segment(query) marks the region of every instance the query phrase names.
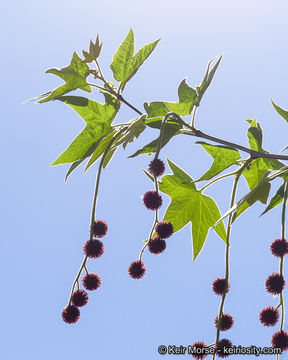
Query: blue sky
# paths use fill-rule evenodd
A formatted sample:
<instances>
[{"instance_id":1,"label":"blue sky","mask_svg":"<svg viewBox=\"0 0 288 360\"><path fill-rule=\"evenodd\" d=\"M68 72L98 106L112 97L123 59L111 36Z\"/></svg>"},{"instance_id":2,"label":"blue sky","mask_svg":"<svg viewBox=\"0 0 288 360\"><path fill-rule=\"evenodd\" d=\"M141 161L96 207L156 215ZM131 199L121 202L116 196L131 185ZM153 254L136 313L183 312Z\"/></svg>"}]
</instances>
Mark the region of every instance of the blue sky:
<instances>
[{"instance_id":1,"label":"blue sky","mask_svg":"<svg viewBox=\"0 0 288 360\"><path fill-rule=\"evenodd\" d=\"M134 30L137 48L160 37L161 41L149 59L127 86L124 96L140 109L144 101L161 100L176 101L178 84L186 77L191 87L199 84L210 59L221 54L225 54L211 86L205 95L197 116L197 127L212 135L246 145L247 119L257 118L264 130L264 148L275 154L286 145L287 124L273 109L270 99L288 109L287 87L288 77L287 18L288 6L286 1L192 1L180 0L176 2L157 1L133 2L56 1L43 2L14 0L0 4L1 23L2 93L0 130L2 162L1 190L1 228L2 236L0 258L2 281L2 335L1 358L9 360L86 359L168 359L174 355L159 356L157 349L160 344L188 345L198 340L212 343L216 333L213 323L221 300L211 292L212 281L224 274L224 243L211 231L199 258L192 263L191 231L188 225L167 241L167 249L161 256L154 256L147 252L144 257L147 273L141 281L134 281L127 274L129 263L136 259L153 222L153 214L143 206L141 197L152 185L140 169L148 166L150 158L142 156L127 160L129 155L156 136L156 131L149 130L135 143L119 151L102 177L96 217L106 219L110 231L105 239L105 254L98 260L88 262L89 270L102 276L102 285L90 298L89 303L81 312L81 320L70 327L61 320L61 312L67 302L72 282L82 260L82 245L88 239L90 212L96 171L93 167L84 175L80 168L64 183L67 166L49 166L83 128L85 123L63 103L23 104L25 100L59 86L61 80L44 72L47 68L67 66L75 49L79 54L99 32L104 45L100 61L107 78L113 79L109 67L114 53L131 26ZM236 345L270 346L270 339L275 329L264 328L258 321L259 310L269 305L278 305L278 300L265 293L264 282L267 276L278 269L278 261L269 254L270 242L280 236L281 207L260 218L264 205L256 204L234 223L231 241L231 289L224 309L234 317L235 325L225 335ZM211 165L211 160L193 139L184 137L174 139L161 153L162 160L168 157L196 179ZM206 194L215 197L222 213L228 209L231 180L227 180L208 189ZM136 117L130 109L121 109L118 121L125 122ZM243 181L239 188L238 198L248 190ZM162 217L169 202L169 198L163 195ZM96 100L103 102L98 93L92 93ZM280 185L277 179L273 189ZM287 305L287 287L284 293Z\"/></svg>"}]
</instances>

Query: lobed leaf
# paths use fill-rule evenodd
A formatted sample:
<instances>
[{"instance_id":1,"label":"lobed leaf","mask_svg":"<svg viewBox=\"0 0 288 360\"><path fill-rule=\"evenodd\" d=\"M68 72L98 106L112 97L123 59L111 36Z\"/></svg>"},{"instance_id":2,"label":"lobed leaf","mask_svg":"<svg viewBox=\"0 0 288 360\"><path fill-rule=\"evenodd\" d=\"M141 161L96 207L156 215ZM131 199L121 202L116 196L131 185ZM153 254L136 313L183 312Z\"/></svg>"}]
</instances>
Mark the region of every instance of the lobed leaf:
<instances>
[{"instance_id":1,"label":"lobed leaf","mask_svg":"<svg viewBox=\"0 0 288 360\"><path fill-rule=\"evenodd\" d=\"M174 231L176 232L183 228L187 223L192 222L192 235L194 260L197 258L205 242L209 230L221 216L220 212L215 201L211 198L203 194L198 190L196 188L192 178L185 172L175 164L171 160L167 159L170 167L173 172L173 175L165 175L159 183L160 190L168 195L172 199L167 209L163 221L170 221L173 225ZM214 229L221 239L225 241L226 239L226 233L223 223L219 223Z\"/></svg>"},{"instance_id":2,"label":"lobed leaf","mask_svg":"<svg viewBox=\"0 0 288 360\"><path fill-rule=\"evenodd\" d=\"M288 121L288 111L275 104L271 98L271 100L272 104L275 109L280 116L286 120L287 123Z\"/></svg>"},{"instance_id":3,"label":"lobed leaf","mask_svg":"<svg viewBox=\"0 0 288 360\"><path fill-rule=\"evenodd\" d=\"M279 205L283 200L284 196L284 191L285 183L281 185L274 196L271 198L270 202L264 211L260 216L261 216Z\"/></svg>"}]
</instances>

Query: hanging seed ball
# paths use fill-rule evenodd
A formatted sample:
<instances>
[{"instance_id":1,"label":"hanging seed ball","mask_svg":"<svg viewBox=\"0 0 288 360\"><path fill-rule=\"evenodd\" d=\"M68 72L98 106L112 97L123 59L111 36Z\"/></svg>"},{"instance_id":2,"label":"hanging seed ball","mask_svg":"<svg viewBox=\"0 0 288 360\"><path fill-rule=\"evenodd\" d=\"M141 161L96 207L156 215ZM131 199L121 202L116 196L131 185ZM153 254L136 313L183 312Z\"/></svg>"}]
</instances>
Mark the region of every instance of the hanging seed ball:
<instances>
[{"instance_id":1,"label":"hanging seed ball","mask_svg":"<svg viewBox=\"0 0 288 360\"><path fill-rule=\"evenodd\" d=\"M272 295L276 295L280 294L283 290L285 286L285 280L283 276L281 274L277 273L272 273L274 274L269 275L265 282L265 285L267 292L271 293Z\"/></svg>"},{"instance_id":2,"label":"hanging seed ball","mask_svg":"<svg viewBox=\"0 0 288 360\"><path fill-rule=\"evenodd\" d=\"M71 324L75 323L79 320L80 316L80 312L78 308L76 306L72 305L69 305L63 309L62 313L62 317L63 321L69 324Z\"/></svg>"},{"instance_id":3,"label":"hanging seed ball","mask_svg":"<svg viewBox=\"0 0 288 360\"><path fill-rule=\"evenodd\" d=\"M158 237L155 237L150 240L149 240L148 244L148 248L150 252L156 255L161 253L165 250L166 246L166 241Z\"/></svg>"},{"instance_id":4,"label":"hanging seed ball","mask_svg":"<svg viewBox=\"0 0 288 360\"><path fill-rule=\"evenodd\" d=\"M150 190L145 193L143 197L143 201L146 208L152 210L156 210L160 208L162 204L162 199L161 195L157 192L153 190Z\"/></svg>"},{"instance_id":5,"label":"hanging seed ball","mask_svg":"<svg viewBox=\"0 0 288 360\"><path fill-rule=\"evenodd\" d=\"M97 274L93 273L88 273L90 274L86 274L82 279L82 285L83 285L85 289L90 290L95 290L99 288L101 284L101 279Z\"/></svg>"},{"instance_id":6,"label":"hanging seed ball","mask_svg":"<svg viewBox=\"0 0 288 360\"><path fill-rule=\"evenodd\" d=\"M163 239L169 238L173 233L173 226L170 222L166 221L162 221L158 223L155 229L156 232L159 237Z\"/></svg>"},{"instance_id":7,"label":"hanging seed ball","mask_svg":"<svg viewBox=\"0 0 288 360\"><path fill-rule=\"evenodd\" d=\"M272 306L270 306L265 308L260 312L259 317L259 319L262 325L270 327L270 326L274 326L278 321L279 317L279 310Z\"/></svg>"},{"instance_id":8,"label":"hanging seed ball","mask_svg":"<svg viewBox=\"0 0 288 360\"><path fill-rule=\"evenodd\" d=\"M226 331L232 328L233 324L234 324L234 320L232 316L228 314L222 314L221 321L221 325L220 330L222 331ZM214 322L217 329L218 326L218 316L216 316Z\"/></svg>"},{"instance_id":9,"label":"hanging seed ball","mask_svg":"<svg viewBox=\"0 0 288 360\"><path fill-rule=\"evenodd\" d=\"M160 176L164 173L165 169L165 165L163 161L157 158L153 160L149 163L148 169L150 173L150 174L156 177Z\"/></svg>"},{"instance_id":10,"label":"hanging seed ball","mask_svg":"<svg viewBox=\"0 0 288 360\"><path fill-rule=\"evenodd\" d=\"M221 358L224 358L229 356L229 353L224 352L224 348L232 348L233 346L230 340L226 339L222 339L218 341L215 347L217 356Z\"/></svg>"},{"instance_id":11,"label":"hanging seed ball","mask_svg":"<svg viewBox=\"0 0 288 360\"><path fill-rule=\"evenodd\" d=\"M106 222L103 220L95 220L93 224L93 236L99 238L101 238L106 235L108 230L108 226Z\"/></svg>"},{"instance_id":12,"label":"hanging seed ball","mask_svg":"<svg viewBox=\"0 0 288 360\"><path fill-rule=\"evenodd\" d=\"M273 349L274 348L279 348L283 351L287 350L288 348L288 335L287 331L281 330L273 334L271 341Z\"/></svg>"},{"instance_id":13,"label":"hanging seed ball","mask_svg":"<svg viewBox=\"0 0 288 360\"><path fill-rule=\"evenodd\" d=\"M129 275L134 279L139 279L143 277L145 273L146 270L144 262L139 260L135 260L137 261L132 262L129 267L128 272Z\"/></svg>"},{"instance_id":14,"label":"hanging seed ball","mask_svg":"<svg viewBox=\"0 0 288 360\"><path fill-rule=\"evenodd\" d=\"M104 252L104 246L102 242L100 240L96 239L94 240L89 240L84 244L83 249L85 255L90 258L98 258L102 256Z\"/></svg>"},{"instance_id":15,"label":"hanging seed ball","mask_svg":"<svg viewBox=\"0 0 288 360\"><path fill-rule=\"evenodd\" d=\"M273 255L277 257L281 257L288 254L288 241L285 239L277 239L273 241L270 247L271 252Z\"/></svg>"},{"instance_id":16,"label":"hanging seed ball","mask_svg":"<svg viewBox=\"0 0 288 360\"><path fill-rule=\"evenodd\" d=\"M221 295L222 296L225 290L227 282L225 278L218 278L213 282L212 287L213 292L217 295ZM229 282L226 291L227 293L230 289L230 285Z\"/></svg>"},{"instance_id":17,"label":"hanging seed ball","mask_svg":"<svg viewBox=\"0 0 288 360\"><path fill-rule=\"evenodd\" d=\"M206 354L204 350L207 345L203 342L198 341L191 345L191 348L193 352L191 355L192 355L192 357L198 360L201 360L205 358L209 354Z\"/></svg>"}]
</instances>

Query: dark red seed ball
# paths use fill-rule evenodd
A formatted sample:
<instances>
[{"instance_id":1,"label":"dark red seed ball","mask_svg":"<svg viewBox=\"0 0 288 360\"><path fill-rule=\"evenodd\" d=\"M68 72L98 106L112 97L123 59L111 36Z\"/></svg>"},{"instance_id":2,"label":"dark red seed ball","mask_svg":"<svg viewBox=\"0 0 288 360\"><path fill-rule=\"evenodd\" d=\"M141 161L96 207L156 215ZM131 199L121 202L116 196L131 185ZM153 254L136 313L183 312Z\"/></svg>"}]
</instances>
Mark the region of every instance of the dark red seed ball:
<instances>
[{"instance_id":1,"label":"dark red seed ball","mask_svg":"<svg viewBox=\"0 0 288 360\"><path fill-rule=\"evenodd\" d=\"M288 241L285 239L277 239L273 241L270 247L270 249L273 255L277 257L281 257L287 254L288 254Z\"/></svg>"},{"instance_id":2,"label":"dark red seed ball","mask_svg":"<svg viewBox=\"0 0 288 360\"><path fill-rule=\"evenodd\" d=\"M165 169L165 165L163 161L157 158L153 160L149 163L148 169L150 173L150 174L156 177L160 176L164 173Z\"/></svg>"},{"instance_id":3,"label":"dark red seed ball","mask_svg":"<svg viewBox=\"0 0 288 360\"><path fill-rule=\"evenodd\" d=\"M234 320L232 316L228 314L222 314L221 320L221 324L220 329L222 331L226 331L232 328L233 324L234 324ZM218 326L218 316L216 316L214 322L217 329Z\"/></svg>"},{"instance_id":4,"label":"dark red seed ball","mask_svg":"<svg viewBox=\"0 0 288 360\"><path fill-rule=\"evenodd\" d=\"M217 295L223 295L224 292L226 287L227 282L225 278L218 278L213 282L212 287L213 292ZM230 285L229 282L226 290L226 294L230 289Z\"/></svg>"},{"instance_id":5,"label":"dark red seed ball","mask_svg":"<svg viewBox=\"0 0 288 360\"><path fill-rule=\"evenodd\" d=\"M143 199L144 204L146 207L147 208L151 210L155 210L160 208L162 204L162 199L161 195L157 192L153 190L149 190L151 191L148 191L144 194Z\"/></svg>"},{"instance_id":6,"label":"dark red seed ball","mask_svg":"<svg viewBox=\"0 0 288 360\"><path fill-rule=\"evenodd\" d=\"M146 270L144 262L139 260L135 260L137 261L132 262L129 267L128 272L130 276L134 279L139 279L143 277L145 273Z\"/></svg>"},{"instance_id":7,"label":"dark red seed ball","mask_svg":"<svg viewBox=\"0 0 288 360\"><path fill-rule=\"evenodd\" d=\"M222 339L218 341L215 348L216 349L216 353L220 358L224 358L229 356L229 352L228 354L224 352L224 348L232 348L233 346L230 340L226 339Z\"/></svg>"},{"instance_id":8,"label":"dark red seed ball","mask_svg":"<svg viewBox=\"0 0 288 360\"><path fill-rule=\"evenodd\" d=\"M283 351L287 350L288 348L288 332L283 330L281 330L273 334L271 341L272 343L272 347L275 348L279 348Z\"/></svg>"},{"instance_id":9,"label":"dark red seed ball","mask_svg":"<svg viewBox=\"0 0 288 360\"><path fill-rule=\"evenodd\" d=\"M93 236L96 237L100 238L106 235L108 230L108 226L106 222L103 220L95 220L93 224Z\"/></svg>"},{"instance_id":10,"label":"dark red seed ball","mask_svg":"<svg viewBox=\"0 0 288 360\"><path fill-rule=\"evenodd\" d=\"M75 323L79 320L80 316L80 312L78 308L76 306L72 305L69 305L63 309L62 313L62 317L65 322L69 324L71 324Z\"/></svg>"},{"instance_id":11,"label":"dark red seed ball","mask_svg":"<svg viewBox=\"0 0 288 360\"><path fill-rule=\"evenodd\" d=\"M90 274L86 274L82 279L82 283L85 289L90 290L95 290L99 288L101 284L101 279L97 274L93 273L88 273Z\"/></svg>"},{"instance_id":12,"label":"dark red seed ball","mask_svg":"<svg viewBox=\"0 0 288 360\"><path fill-rule=\"evenodd\" d=\"M173 226L170 222L166 221L162 221L158 223L155 229L156 232L159 237L163 239L169 238L173 233Z\"/></svg>"},{"instance_id":13,"label":"dark red seed ball","mask_svg":"<svg viewBox=\"0 0 288 360\"><path fill-rule=\"evenodd\" d=\"M272 273L274 274L269 275L265 282L265 285L267 292L271 293L272 295L276 295L280 294L283 290L285 285L285 280L283 276L281 274L277 273Z\"/></svg>"},{"instance_id":14,"label":"dark red seed ball","mask_svg":"<svg viewBox=\"0 0 288 360\"><path fill-rule=\"evenodd\" d=\"M191 354L193 358L198 359L196 360L201 360L205 358L205 357L209 355L205 353L204 348L208 346L203 342L198 341L191 345L192 354Z\"/></svg>"},{"instance_id":15,"label":"dark red seed ball","mask_svg":"<svg viewBox=\"0 0 288 360\"><path fill-rule=\"evenodd\" d=\"M259 315L259 319L261 323L265 326L273 326L278 322L279 316L279 310L272 306L270 306L263 309L262 310Z\"/></svg>"},{"instance_id":16,"label":"dark red seed ball","mask_svg":"<svg viewBox=\"0 0 288 360\"><path fill-rule=\"evenodd\" d=\"M165 249L166 248L166 244L165 240L161 239L158 237L153 237L148 243L148 248L150 252L154 254L158 254L162 253Z\"/></svg>"},{"instance_id":17,"label":"dark red seed ball","mask_svg":"<svg viewBox=\"0 0 288 360\"><path fill-rule=\"evenodd\" d=\"M94 240L89 240L84 244L83 249L85 255L90 258L98 258L103 255L104 251L104 246L103 244L100 240L96 239Z\"/></svg>"},{"instance_id":18,"label":"dark red seed ball","mask_svg":"<svg viewBox=\"0 0 288 360\"><path fill-rule=\"evenodd\" d=\"M88 302L89 297L86 291L81 289L74 291L72 296L71 299L73 305L77 307L81 307L87 304Z\"/></svg>"}]
</instances>

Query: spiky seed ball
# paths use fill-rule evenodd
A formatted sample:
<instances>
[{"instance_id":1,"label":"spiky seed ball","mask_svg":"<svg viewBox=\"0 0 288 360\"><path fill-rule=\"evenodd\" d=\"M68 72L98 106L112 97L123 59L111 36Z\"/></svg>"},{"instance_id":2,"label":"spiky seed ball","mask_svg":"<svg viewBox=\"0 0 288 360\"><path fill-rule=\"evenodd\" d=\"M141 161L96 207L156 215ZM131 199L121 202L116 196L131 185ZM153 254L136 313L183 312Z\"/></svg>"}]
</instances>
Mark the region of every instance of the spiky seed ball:
<instances>
[{"instance_id":1,"label":"spiky seed ball","mask_svg":"<svg viewBox=\"0 0 288 360\"><path fill-rule=\"evenodd\" d=\"M221 357L219 358L224 358L230 356L228 355L230 354L224 353L224 348L232 348L233 346L230 340L226 339L222 339L218 341L215 347L217 356Z\"/></svg>"},{"instance_id":2,"label":"spiky seed ball","mask_svg":"<svg viewBox=\"0 0 288 360\"><path fill-rule=\"evenodd\" d=\"M156 255L161 253L165 250L166 246L166 241L158 237L153 237L148 243L148 248L150 252Z\"/></svg>"},{"instance_id":3,"label":"spiky seed ball","mask_svg":"<svg viewBox=\"0 0 288 360\"><path fill-rule=\"evenodd\" d=\"M99 288L101 284L101 279L97 274L93 273L88 273L90 274L86 274L82 279L82 283L85 289L90 290L95 290Z\"/></svg>"},{"instance_id":4,"label":"spiky seed ball","mask_svg":"<svg viewBox=\"0 0 288 360\"><path fill-rule=\"evenodd\" d=\"M62 312L62 317L65 323L71 324L75 323L79 320L80 316L80 312L78 308L76 306L72 305L69 305L65 307Z\"/></svg>"},{"instance_id":5,"label":"spiky seed ball","mask_svg":"<svg viewBox=\"0 0 288 360\"><path fill-rule=\"evenodd\" d=\"M108 230L108 226L106 222L103 220L95 220L93 224L93 236L96 237L100 238L106 235Z\"/></svg>"},{"instance_id":6,"label":"spiky seed ball","mask_svg":"<svg viewBox=\"0 0 288 360\"><path fill-rule=\"evenodd\" d=\"M228 314L222 314L221 321L221 325L220 329L221 331L225 331L230 330L234 323L234 320L232 316ZM218 316L216 316L214 322L217 329L218 326Z\"/></svg>"},{"instance_id":7,"label":"spiky seed ball","mask_svg":"<svg viewBox=\"0 0 288 360\"><path fill-rule=\"evenodd\" d=\"M280 348L283 352L284 351L288 349L288 332L283 330L281 330L273 334L271 341L272 343L272 347L276 348Z\"/></svg>"},{"instance_id":8,"label":"spiky seed ball","mask_svg":"<svg viewBox=\"0 0 288 360\"><path fill-rule=\"evenodd\" d=\"M155 229L156 232L159 237L163 239L169 238L173 233L173 226L170 222L166 221L162 221L158 223Z\"/></svg>"},{"instance_id":9,"label":"spiky seed ball","mask_svg":"<svg viewBox=\"0 0 288 360\"><path fill-rule=\"evenodd\" d=\"M271 293L272 295L276 295L280 294L283 290L285 285L285 280L283 276L281 274L277 273L274 273L270 275L266 278L265 284L267 292Z\"/></svg>"},{"instance_id":10,"label":"spiky seed ball","mask_svg":"<svg viewBox=\"0 0 288 360\"><path fill-rule=\"evenodd\" d=\"M201 360L205 358L205 357L209 355L205 353L204 348L208 346L203 342L198 341L191 345L192 350L195 346L195 352L192 353L192 357L193 357L198 360Z\"/></svg>"},{"instance_id":11,"label":"spiky seed ball","mask_svg":"<svg viewBox=\"0 0 288 360\"><path fill-rule=\"evenodd\" d=\"M226 287L227 282L225 278L217 278L212 284L212 288L213 292L217 295L223 295L224 292ZM226 294L230 289L230 285L229 282L226 290Z\"/></svg>"},{"instance_id":12,"label":"spiky seed ball","mask_svg":"<svg viewBox=\"0 0 288 360\"><path fill-rule=\"evenodd\" d=\"M160 208L162 204L162 199L161 195L157 192L153 190L149 190L151 191L148 191L144 194L143 199L144 204L146 207L147 208L151 210L155 210Z\"/></svg>"},{"instance_id":13,"label":"spiky seed ball","mask_svg":"<svg viewBox=\"0 0 288 360\"><path fill-rule=\"evenodd\" d=\"M88 302L89 297L86 291L81 289L74 291L71 298L72 304L77 307L81 307L87 304Z\"/></svg>"},{"instance_id":14,"label":"spiky seed ball","mask_svg":"<svg viewBox=\"0 0 288 360\"><path fill-rule=\"evenodd\" d=\"M281 257L287 254L288 254L288 241L285 239L277 239L273 241L270 247L270 249L273 255L277 257Z\"/></svg>"},{"instance_id":15,"label":"spiky seed ball","mask_svg":"<svg viewBox=\"0 0 288 360\"><path fill-rule=\"evenodd\" d=\"M272 306L270 306L261 310L259 317L260 322L265 326L269 326L267 327L273 326L278 322L279 316L279 310Z\"/></svg>"},{"instance_id":16,"label":"spiky seed ball","mask_svg":"<svg viewBox=\"0 0 288 360\"><path fill-rule=\"evenodd\" d=\"M148 169L150 173L150 174L156 177L160 176L164 173L165 169L165 165L163 161L157 158L153 160L149 163Z\"/></svg>"},{"instance_id":17,"label":"spiky seed ball","mask_svg":"<svg viewBox=\"0 0 288 360\"><path fill-rule=\"evenodd\" d=\"M146 270L144 262L139 260L135 260L137 261L132 262L129 267L128 272L130 276L134 279L139 279L143 277L145 273Z\"/></svg>"},{"instance_id":18,"label":"spiky seed ball","mask_svg":"<svg viewBox=\"0 0 288 360\"><path fill-rule=\"evenodd\" d=\"M83 249L85 255L90 258L98 258L103 255L104 251L104 246L103 244L100 240L96 239L94 240L89 240L84 244Z\"/></svg>"}]
</instances>

